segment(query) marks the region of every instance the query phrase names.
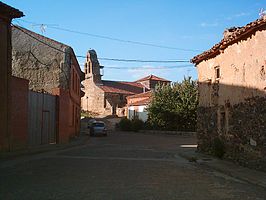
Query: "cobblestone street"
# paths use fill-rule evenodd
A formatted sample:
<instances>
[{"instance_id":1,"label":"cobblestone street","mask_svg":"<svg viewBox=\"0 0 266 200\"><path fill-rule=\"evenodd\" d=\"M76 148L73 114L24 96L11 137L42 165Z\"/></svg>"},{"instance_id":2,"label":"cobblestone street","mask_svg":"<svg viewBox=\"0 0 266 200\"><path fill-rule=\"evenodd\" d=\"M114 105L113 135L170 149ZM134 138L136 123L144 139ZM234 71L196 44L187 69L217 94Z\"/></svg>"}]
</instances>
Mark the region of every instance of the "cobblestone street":
<instances>
[{"instance_id":1,"label":"cobblestone street","mask_svg":"<svg viewBox=\"0 0 266 200\"><path fill-rule=\"evenodd\" d=\"M205 168L194 162L191 162L179 156L179 152L189 150L180 146L185 145L195 144L195 139L190 137L180 136L147 135L131 133L113 133L106 137L97 137L89 138L87 144L63 150L22 157L7 161L1 161L0 167L1 171L0 176L0 199L8 200L17 199L21 200L38 199L72 199L161 199L182 199L213 200L232 199L236 200L251 199L256 199L261 200L265 199L266 193L265 188L249 184L221 173Z\"/></svg>"}]
</instances>

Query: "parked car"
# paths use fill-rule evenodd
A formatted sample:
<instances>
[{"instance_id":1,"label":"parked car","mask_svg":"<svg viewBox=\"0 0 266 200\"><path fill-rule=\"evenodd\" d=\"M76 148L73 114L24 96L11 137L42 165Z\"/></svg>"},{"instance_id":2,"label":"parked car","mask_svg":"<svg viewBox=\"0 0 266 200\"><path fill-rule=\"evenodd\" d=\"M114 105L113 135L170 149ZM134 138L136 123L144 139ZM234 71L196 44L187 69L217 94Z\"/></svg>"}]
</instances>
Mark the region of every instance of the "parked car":
<instances>
[{"instance_id":1,"label":"parked car","mask_svg":"<svg viewBox=\"0 0 266 200\"><path fill-rule=\"evenodd\" d=\"M100 135L107 136L107 129L105 123L101 121L96 121L92 123L90 127L90 136L96 136Z\"/></svg>"},{"instance_id":2,"label":"parked car","mask_svg":"<svg viewBox=\"0 0 266 200\"><path fill-rule=\"evenodd\" d=\"M88 122L88 128L90 128L95 121L96 123L96 119L90 119Z\"/></svg>"}]
</instances>

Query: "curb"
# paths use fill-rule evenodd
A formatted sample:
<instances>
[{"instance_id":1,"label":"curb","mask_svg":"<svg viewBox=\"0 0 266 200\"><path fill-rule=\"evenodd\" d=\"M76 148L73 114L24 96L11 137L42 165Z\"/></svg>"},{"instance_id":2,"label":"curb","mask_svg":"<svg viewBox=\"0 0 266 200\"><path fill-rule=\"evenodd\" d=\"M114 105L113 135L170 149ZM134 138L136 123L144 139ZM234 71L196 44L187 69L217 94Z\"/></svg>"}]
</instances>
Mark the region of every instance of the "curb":
<instances>
[{"instance_id":1,"label":"curb","mask_svg":"<svg viewBox=\"0 0 266 200\"><path fill-rule=\"evenodd\" d=\"M67 149L88 143L89 139L88 138L90 137L86 137L82 136L85 138L80 138L80 140L70 142L66 144L62 144L48 145L32 148L30 148L18 151L10 152L6 152L0 153L0 162L1 160L3 161L12 159L23 156L27 156L39 154L43 153L50 152Z\"/></svg>"},{"instance_id":2,"label":"curb","mask_svg":"<svg viewBox=\"0 0 266 200\"><path fill-rule=\"evenodd\" d=\"M224 174L242 181L253 185L261 187L265 189L266 189L266 173L259 171L254 170L237 165L234 163L228 161L220 160L217 159L208 155L201 154L194 152L187 152L183 153L181 151L178 155L183 158L189 161L190 162L194 162L201 166L205 167ZM227 163L228 170L227 168L222 166ZM209 160L208 161L204 160L205 159L201 157L207 157L205 158ZM234 167L230 167L230 165L235 165L235 170ZM250 174L252 175L247 175Z\"/></svg>"}]
</instances>

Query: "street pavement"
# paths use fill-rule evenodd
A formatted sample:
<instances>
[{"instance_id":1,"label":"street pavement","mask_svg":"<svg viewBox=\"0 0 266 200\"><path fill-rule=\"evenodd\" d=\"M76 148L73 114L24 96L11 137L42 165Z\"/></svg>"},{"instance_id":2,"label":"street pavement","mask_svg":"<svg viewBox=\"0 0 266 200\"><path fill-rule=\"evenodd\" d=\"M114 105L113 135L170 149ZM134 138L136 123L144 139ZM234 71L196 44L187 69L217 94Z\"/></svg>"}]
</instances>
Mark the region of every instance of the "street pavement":
<instances>
[{"instance_id":1,"label":"street pavement","mask_svg":"<svg viewBox=\"0 0 266 200\"><path fill-rule=\"evenodd\" d=\"M243 200L247 199L256 200L266 200L266 189L261 187L212 169L191 160L185 158L182 153L195 150L196 139L190 136L151 135L147 135L139 133L127 133L119 132L113 133L106 137L96 137L88 138L86 143L71 148L33 155L23 156L9 160L1 161L0 166L0 199L7 200L27 200L34 199L38 200L55 199L61 200L86 199L112 199L116 200L139 199L151 200L159 199L166 200L171 199L190 200L194 199L201 200L222 200L226 199Z\"/></svg>"}]
</instances>

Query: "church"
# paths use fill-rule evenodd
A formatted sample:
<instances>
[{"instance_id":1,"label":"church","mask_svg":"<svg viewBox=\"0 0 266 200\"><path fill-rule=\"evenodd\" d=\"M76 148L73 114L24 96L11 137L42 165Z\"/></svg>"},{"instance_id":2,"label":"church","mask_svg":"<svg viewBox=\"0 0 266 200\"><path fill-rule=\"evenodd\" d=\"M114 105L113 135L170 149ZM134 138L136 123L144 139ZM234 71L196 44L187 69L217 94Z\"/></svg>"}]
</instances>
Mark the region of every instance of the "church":
<instances>
[{"instance_id":1,"label":"church","mask_svg":"<svg viewBox=\"0 0 266 200\"><path fill-rule=\"evenodd\" d=\"M83 111L87 111L92 112L99 115L106 116L110 115L125 116L126 114L127 97L130 96L154 90L157 84L165 84L171 82L153 75L148 76L133 82L122 81L118 81L102 80L102 76L100 70L103 68L100 64L98 60L97 55L95 50L89 50L87 54L86 60L84 68L85 74L85 79L82 83L82 90L85 94L81 100L81 107Z\"/></svg>"}]
</instances>

